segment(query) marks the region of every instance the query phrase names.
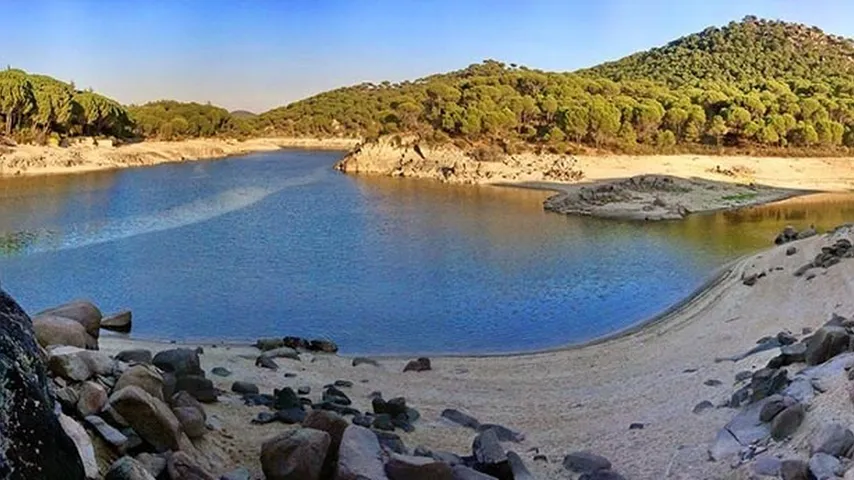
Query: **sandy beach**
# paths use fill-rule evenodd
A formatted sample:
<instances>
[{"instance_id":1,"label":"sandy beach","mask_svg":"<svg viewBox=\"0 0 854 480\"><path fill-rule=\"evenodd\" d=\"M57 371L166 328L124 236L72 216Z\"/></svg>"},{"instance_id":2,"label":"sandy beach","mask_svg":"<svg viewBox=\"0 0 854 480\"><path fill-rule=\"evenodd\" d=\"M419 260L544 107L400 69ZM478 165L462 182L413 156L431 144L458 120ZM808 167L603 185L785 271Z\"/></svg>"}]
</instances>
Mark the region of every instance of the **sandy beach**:
<instances>
[{"instance_id":1,"label":"sandy beach","mask_svg":"<svg viewBox=\"0 0 854 480\"><path fill-rule=\"evenodd\" d=\"M486 422L498 423L522 432L528 437L521 445L508 444L519 453L539 479L574 478L560 465L564 455L574 450L590 450L609 458L627 479L691 479L736 478L728 462L708 462L708 451L717 431L737 412L730 408L715 408L696 415L691 409L705 399L718 406L731 396L735 372L760 368L776 353L768 350L737 362L715 362L716 358L741 354L755 345L756 339L788 330L800 337L803 327L817 328L835 312L846 314L854 310L854 262L845 261L829 269L817 269L815 278L796 277L792 273L837 237L852 238L850 231L831 237L824 235L780 246L743 259L726 268L709 287L654 324L610 340L578 348L535 354L489 357L459 357L433 358L433 371L401 373L407 358L379 359L380 366L361 365L353 368L347 356L313 354L299 362L282 359L278 373L253 366L259 351L252 346L204 345L203 366L207 371L220 365L234 372L228 379L209 375L226 392L235 379L256 382L263 392L286 386L310 385L315 392L338 378L355 382L350 392L357 408L369 408L368 393L379 390L388 397L402 395L423 414L415 432L401 436L411 449L420 444L464 453L470 449L472 432L439 419L444 408L458 408ZM227 393L219 403L207 406L233 436L234 461L255 468L262 439L289 427L281 425L250 425L250 420L262 407L239 407L240 397ZM104 336L100 347L110 354L127 348L174 349L174 344L138 341ZM753 287L744 285L743 278L757 272L768 272ZM546 455L549 461L533 460L536 451ZM643 423L643 429L628 429L632 423ZM799 251L792 256L785 253L792 245ZM284 378L283 372L297 373L296 378ZM270 332L271 337L289 332Z\"/></svg>"},{"instance_id":2,"label":"sandy beach","mask_svg":"<svg viewBox=\"0 0 854 480\"><path fill-rule=\"evenodd\" d=\"M211 138L169 142L147 141L114 147L110 144L77 143L65 148L53 146L20 145L12 147L0 147L0 177L7 176L65 174L82 173L99 170L147 166L166 163L213 159L288 148L307 148L321 150L348 150L358 143L356 139L272 138L249 139L243 141Z\"/></svg>"}]
</instances>

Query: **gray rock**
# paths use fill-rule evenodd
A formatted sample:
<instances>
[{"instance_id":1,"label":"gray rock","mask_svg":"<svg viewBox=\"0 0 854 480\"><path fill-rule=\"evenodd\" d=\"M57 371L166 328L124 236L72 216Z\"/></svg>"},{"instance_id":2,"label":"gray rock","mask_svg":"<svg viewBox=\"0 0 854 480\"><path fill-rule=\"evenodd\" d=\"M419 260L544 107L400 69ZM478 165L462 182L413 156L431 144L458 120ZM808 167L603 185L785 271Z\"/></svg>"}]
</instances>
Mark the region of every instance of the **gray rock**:
<instances>
[{"instance_id":1,"label":"gray rock","mask_svg":"<svg viewBox=\"0 0 854 480\"><path fill-rule=\"evenodd\" d=\"M323 473L323 478L331 478L334 474L336 470L336 464L338 460L338 453L343 436L345 432L351 425L344 418L337 414L329 411L321 410L314 410L307 415L302 423L303 427L325 432L329 435L330 439L328 452L324 460Z\"/></svg>"},{"instance_id":2,"label":"gray rock","mask_svg":"<svg viewBox=\"0 0 854 480\"><path fill-rule=\"evenodd\" d=\"M394 433L382 431L374 431L382 448L387 451L390 452L402 454L408 454L408 451L400 436Z\"/></svg>"},{"instance_id":3,"label":"gray rock","mask_svg":"<svg viewBox=\"0 0 854 480\"><path fill-rule=\"evenodd\" d=\"M364 357L355 357L352 361L352 367L356 367L360 365L370 365L375 367L379 367L379 363L375 360L370 358Z\"/></svg>"},{"instance_id":4,"label":"gray rock","mask_svg":"<svg viewBox=\"0 0 854 480\"><path fill-rule=\"evenodd\" d=\"M85 417L85 421L94 428L105 441L119 449L125 445L128 441L127 437L118 430L104 421L101 417L93 415Z\"/></svg>"},{"instance_id":5,"label":"gray rock","mask_svg":"<svg viewBox=\"0 0 854 480\"><path fill-rule=\"evenodd\" d=\"M459 425L476 430L480 426L480 422L475 418L456 409L446 409L441 412L441 417Z\"/></svg>"},{"instance_id":6,"label":"gray rock","mask_svg":"<svg viewBox=\"0 0 854 480\"><path fill-rule=\"evenodd\" d=\"M443 463L434 461L432 458L424 457L409 456L397 454L393 454L384 468L389 480L453 480L453 473L451 467Z\"/></svg>"},{"instance_id":7,"label":"gray rock","mask_svg":"<svg viewBox=\"0 0 854 480\"><path fill-rule=\"evenodd\" d=\"M761 409L759 416L760 421L764 422L768 422L772 421L774 417L786 408L794 404L795 400L790 397L786 397L782 395L776 394L768 398L768 400Z\"/></svg>"},{"instance_id":8,"label":"gray rock","mask_svg":"<svg viewBox=\"0 0 854 480\"><path fill-rule=\"evenodd\" d=\"M694 407L691 411L695 414L699 414L707 410L714 408L714 406L710 401L706 400L701 402L700 402L696 405Z\"/></svg>"},{"instance_id":9,"label":"gray rock","mask_svg":"<svg viewBox=\"0 0 854 480\"><path fill-rule=\"evenodd\" d=\"M828 480L837 478L837 475L843 473L841 462L833 456L823 453L816 453L810 458L809 465L809 469L816 480Z\"/></svg>"},{"instance_id":10,"label":"gray rock","mask_svg":"<svg viewBox=\"0 0 854 480\"><path fill-rule=\"evenodd\" d=\"M223 367L214 367L211 371L212 374L218 376L223 377L227 377L231 375L232 373L231 371Z\"/></svg>"},{"instance_id":11,"label":"gray rock","mask_svg":"<svg viewBox=\"0 0 854 480\"><path fill-rule=\"evenodd\" d=\"M115 369L115 362L107 355L97 351L87 350L72 346L61 346L50 349L48 356L48 367L52 373L69 381L85 381L97 375L111 375Z\"/></svg>"},{"instance_id":12,"label":"gray rock","mask_svg":"<svg viewBox=\"0 0 854 480\"><path fill-rule=\"evenodd\" d=\"M817 365L823 363L837 355L846 351L848 348L850 340L849 335L843 327L827 326L819 328L806 342L807 346L805 354L805 360L808 365Z\"/></svg>"},{"instance_id":13,"label":"gray rock","mask_svg":"<svg viewBox=\"0 0 854 480\"><path fill-rule=\"evenodd\" d=\"M267 480L316 480L320 479L324 459L331 441L329 434L321 431L307 428L303 428L284 432L262 443L260 461L264 475Z\"/></svg>"},{"instance_id":14,"label":"gray rock","mask_svg":"<svg viewBox=\"0 0 854 480\"><path fill-rule=\"evenodd\" d=\"M472 449L473 455L477 463L476 469L482 472L500 479L513 479L512 469L507 456L496 434L494 429L487 429L476 436L473 442Z\"/></svg>"},{"instance_id":15,"label":"gray rock","mask_svg":"<svg viewBox=\"0 0 854 480\"><path fill-rule=\"evenodd\" d=\"M277 348L284 347L285 343L284 339L280 338L263 338L257 340L255 344L256 348L262 351L266 351L273 350Z\"/></svg>"},{"instance_id":16,"label":"gray rock","mask_svg":"<svg viewBox=\"0 0 854 480\"><path fill-rule=\"evenodd\" d=\"M513 478L515 480L534 480L534 476L530 472L519 455L512 451L507 451L507 457L511 467Z\"/></svg>"},{"instance_id":17,"label":"gray rock","mask_svg":"<svg viewBox=\"0 0 854 480\"><path fill-rule=\"evenodd\" d=\"M512 442L517 443L525 441L525 436L523 433L517 432L503 426L495 424L482 424L476 429L480 433L486 430L493 430L498 438L499 441L504 442Z\"/></svg>"},{"instance_id":18,"label":"gray rock","mask_svg":"<svg viewBox=\"0 0 854 480\"><path fill-rule=\"evenodd\" d=\"M167 460L165 456L158 454L153 454L146 452L142 452L134 458L154 477L160 477L162 473L166 471L167 467Z\"/></svg>"},{"instance_id":19,"label":"gray rock","mask_svg":"<svg viewBox=\"0 0 854 480\"><path fill-rule=\"evenodd\" d=\"M128 386L112 394L109 401L110 405L122 416L139 436L160 451L171 450L179 450L187 442L182 442L182 436L185 440L179 421L164 402L152 396L137 386Z\"/></svg>"},{"instance_id":20,"label":"gray rock","mask_svg":"<svg viewBox=\"0 0 854 480\"><path fill-rule=\"evenodd\" d=\"M78 391L79 397L77 404L77 412L84 417L100 412L107 403L108 398L106 389L99 383L91 381L86 381L81 384Z\"/></svg>"},{"instance_id":21,"label":"gray rock","mask_svg":"<svg viewBox=\"0 0 854 480\"><path fill-rule=\"evenodd\" d=\"M799 459L786 459L781 462L780 469L780 478L783 480L809 480L809 466L807 462Z\"/></svg>"},{"instance_id":22,"label":"gray rock","mask_svg":"<svg viewBox=\"0 0 854 480\"><path fill-rule=\"evenodd\" d=\"M413 371L417 372L428 371L432 369L430 359L426 357L422 357L408 362L403 370L404 372Z\"/></svg>"},{"instance_id":23,"label":"gray rock","mask_svg":"<svg viewBox=\"0 0 854 480\"><path fill-rule=\"evenodd\" d=\"M273 370L278 370L278 365L272 358L260 356L256 360L255 365L259 367L268 369Z\"/></svg>"},{"instance_id":24,"label":"gray rock","mask_svg":"<svg viewBox=\"0 0 854 480\"><path fill-rule=\"evenodd\" d=\"M335 480L361 480L365 479L376 480L387 480L383 459L384 455L376 435L368 429L355 425L350 425L344 431L338 452L337 475Z\"/></svg>"},{"instance_id":25,"label":"gray rock","mask_svg":"<svg viewBox=\"0 0 854 480\"><path fill-rule=\"evenodd\" d=\"M626 480L623 476L611 470L601 470L587 473L581 475L578 480Z\"/></svg>"},{"instance_id":26,"label":"gray rock","mask_svg":"<svg viewBox=\"0 0 854 480\"><path fill-rule=\"evenodd\" d=\"M217 480L214 476L199 465L185 452L180 451L171 453L168 459L167 464L167 471L172 479L189 480Z\"/></svg>"},{"instance_id":27,"label":"gray rock","mask_svg":"<svg viewBox=\"0 0 854 480\"><path fill-rule=\"evenodd\" d=\"M100 477L98 462L95 455L95 451L90 437L83 426L79 424L76 420L64 414L59 413L59 419L61 427L75 445L79 456L83 464L85 475L87 479L96 479Z\"/></svg>"},{"instance_id":28,"label":"gray rock","mask_svg":"<svg viewBox=\"0 0 854 480\"><path fill-rule=\"evenodd\" d=\"M757 475L777 477L780 473L782 463L780 459L770 455L762 455L754 459L753 465L753 470Z\"/></svg>"},{"instance_id":29,"label":"gray rock","mask_svg":"<svg viewBox=\"0 0 854 480\"><path fill-rule=\"evenodd\" d=\"M844 456L854 445L854 434L848 428L841 424L837 423L832 423L822 427L820 431L812 437L810 441L811 451L812 454L819 453L825 453L834 456Z\"/></svg>"},{"instance_id":30,"label":"gray rock","mask_svg":"<svg viewBox=\"0 0 854 480\"><path fill-rule=\"evenodd\" d=\"M251 473L247 468L243 467L239 467L226 473L221 476L220 480L252 480Z\"/></svg>"},{"instance_id":31,"label":"gray rock","mask_svg":"<svg viewBox=\"0 0 854 480\"><path fill-rule=\"evenodd\" d=\"M183 430L189 438L194 439L203 437L207 431L204 413L193 407L176 407L171 410L179 422Z\"/></svg>"},{"instance_id":32,"label":"gray rock","mask_svg":"<svg viewBox=\"0 0 854 480\"><path fill-rule=\"evenodd\" d=\"M788 377L786 369L776 369L764 368L754 373L751 379L750 387L752 391L751 400L755 402L779 392L783 390L789 383Z\"/></svg>"},{"instance_id":33,"label":"gray rock","mask_svg":"<svg viewBox=\"0 0 854 480\"><path fill-rule=\"evenodd\" d=\"M495 480L495 477L479 472L464 465L460 464L452 466L453 480Z\"/></svg>"},{"instance_id":34,"label":"gray rock","mask_svg":"<svg viewBox=\"0 0 854 480\"><path fill-rule=\"evenodd\" d=\"M308 395L312 392L310 386L302 386L298 387L297 392L300 395Z\"/></svg>"},{"instance_id":35,"label":"gray rock","mask_svg":"<svg viewBox=\"0 0 854 480\"><path fill-rule=\"evenodd\" d=\"M128 310L119 312L103 318L100 322L100 328L121 333L130 333L132 326L132 312Z\"/></svg>"},{"instance_id":36,"label":"gray rock","mask_svg":"<svg viewBox=\"0 0 854 480\"><path fill-rule=\"evenodd\" d=\"M791 256L797 253L797 248L793 246L786 248L786 254L787 256Z\"/></svg>"},{"instance_id":37,"label":"gray rock","mask_svg":"<svg viewBox=\"0 0 854 480\"><path fill-rule=\"evenodd\" d=\"M9 478L61 480L81 480L85 477L84 467L74 441L66 434L55 413L55 403L51 393L52 389L40 349L36 341L31 320L15 301L4 292L0 291L0 366L3 372L3 381L0 386L4 415L0 416L0 441L5 447L0 450L0 469L7 474L14 471L16 476Z\"/></svg>"},{"instance_id":38,"label":"gray rock","mask_svg":"<svg viewBox=\"0 0 854 480\"><path fill-rule=\"evenodd\" d=\"M114 390L117 391L129 386L135 386L141 388L150 395L160 400L164 400L164 377L154 368L148 364L139 364L130 367L122 373L115 385Z\"/></svg>"},{"instance_id":39,"label":"gray rock","mask_svg":"<svg viewBox=\"0 0 854 480\"><path fill-rule=\"evenodd\" d=\"M128 456L124 456L115 461L111 466L105 476L105 480L155 480L155 477L150 474L139 462Z\"/></svg>"},{"instance_id":40,"label":"gray rock","mask_svg":"<svg viewBox=\"0 0 854 480\"><path fill-rule=\"evenodd\" d=\"M803 404L798 403L787 408L775 416L771 423L771 436L777 440L781 440L792 435L796 432L803 420L806 412L805 408Z\"/></svg>"},{"instance_id":41,"label":"gray rock","mask_svg":"<svg viewBox=\"0 0 854 480\"><path fill-rule=\"evenodd\" d=\"M432 450L429 455L436 460L441 462L446 463L452 466L461 465L465 464L464 460L458 455L451 452Z\"/></svg>"},{"instance_id":42,"label":"gray rock","mask_svg":"<svg viewBox=\"0 0 854 480\"><path fill-rule=\"evenodd\" d=\"M216 402L218 398L218 391L214 386L212 381L200 375L186 375L176 378L175 392L185 391L201 402L208 403Z\"/></svg>"},{"instance_id":43,"label":"gray rock","mask_svg":"<svg viewBox=\"0 0 854 480\"><path fill-rule=\"evenodd\" d=\"M116 360L131 364L138 363L151 363L153 357L150 350L142 349L132 349L130 350L125 350L120 352L115 356Z\"/></svg>"},{"instance_id":44,"label":"gray rock","mask_svg":"<svg viewBox=\"0 0 854 480\"><path fill-rule=\"evenodd\" d=\"M193 408L198 410L203 419L207 420L207 416L203 406L200 402L187 392L182 391L174 394L169 401L170 405L174 408L185 407Z\"/></svg>"},{"instance_id":45,"label":"gray rock","mask_svg":"<svg viewBox=\"0 0 854 480\"><path fill-rule=\"evenodd\" d=\"M293 360L300 361L299 353L295 349L288 347L283 346L272 350L264 351L261 356L267 358L284 358Z\"/></svg>"},{"instance_id":46,"label":"gray rock","mask_svg":"<svg viewBox=\"0 0 854 480\"><path fill-rule=\"evenodd\" d=\"M578 473L594 472L600 470L609 470L611 467L611 462L605 457L586 451L577 451L564 456L563 465L565 469Z\"/></svg>"},{"instance_id":47,"label":"gray rock","mask_svg":"<svg viewBox=\"0 0 854 480\"><path fill-rule=\"evenodd\" d=\"M259 388L255 384L248 382L241 381L237 381L232 384L231 390L236 393L241 394L259 394Z\"/></svg>"},{"instance_id":48,"label":"gray rock","mask_svg":"<svg viewBox=\"0 0 854 480\"><path fill-rule=\"evenodd\" d=\"M165 350L157 353L152 360L153 364L165 372L174 374L177 379L188 375L192 375L204 377L204 371L201 369L199 356L197 352L193 350L185 348Z\"/></svg>"}]
</instances>

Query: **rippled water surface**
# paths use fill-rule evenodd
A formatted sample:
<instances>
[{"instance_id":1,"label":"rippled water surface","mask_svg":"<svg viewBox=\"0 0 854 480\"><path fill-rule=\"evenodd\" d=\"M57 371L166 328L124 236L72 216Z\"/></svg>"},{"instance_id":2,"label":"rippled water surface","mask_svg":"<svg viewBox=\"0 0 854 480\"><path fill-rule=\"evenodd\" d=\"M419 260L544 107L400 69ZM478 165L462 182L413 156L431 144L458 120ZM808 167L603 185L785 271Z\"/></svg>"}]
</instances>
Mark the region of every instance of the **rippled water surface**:
<instances>
[{"instance_id":1,"label":"rippled water surface","mask_svg":"<svg viewBox=\"0 0 854 480\"><path fill-rule=\"evenodd\" d=\"M223 160L70 176L12 179L0 181L0 281L31 313L75 297L89 297L108 311L129 307L135 314L134 335L140 338L249 340L259 336L292 335L333 338L346 353L478 353L534 350L581 342L631 326L650 317L692 292L723 263L766 246L784 225L831 227L854 218L854 196L825 194L742 211L691 216L686 221L652 224L615 222L545 213L540 206L546 192L502 187L459 187L402 179L348 177L330 169L341 153L285 151Z\"/></svg>"}]
</instances>

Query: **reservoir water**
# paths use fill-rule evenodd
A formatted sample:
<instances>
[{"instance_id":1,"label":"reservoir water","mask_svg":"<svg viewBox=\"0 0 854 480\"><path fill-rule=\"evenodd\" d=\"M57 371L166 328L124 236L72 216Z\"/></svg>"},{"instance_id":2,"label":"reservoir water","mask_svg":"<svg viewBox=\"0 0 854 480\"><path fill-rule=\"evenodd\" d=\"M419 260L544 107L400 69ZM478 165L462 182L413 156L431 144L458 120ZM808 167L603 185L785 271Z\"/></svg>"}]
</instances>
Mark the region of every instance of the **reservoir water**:
<instances>
[{"instance_id":1,"label":"reservoir water","mask_svg":"<svg viewBox=\"0 0 854 480\"><path fill-rule=\"evenodd\" d=\"M130 307L134 313L134 337L170 340L218 339L244 341L263 336L293 335L334 339L346 354L485 353L531 351L587 341L646 320L694 291L720 266L737 257L767 247L784 225L830 227L854 219L854 196L842 194L805 197L763 207L691 216L680 222L636 223L563 216L544 212L541 205L548 192L502 187L448 186L427 181L346 176L330 169L342 153L285 150L237 158L76 175L8 179L0 181L0 284L31 313L71 299L88 297L108 312Z\"/></svg>"}]
</instances>

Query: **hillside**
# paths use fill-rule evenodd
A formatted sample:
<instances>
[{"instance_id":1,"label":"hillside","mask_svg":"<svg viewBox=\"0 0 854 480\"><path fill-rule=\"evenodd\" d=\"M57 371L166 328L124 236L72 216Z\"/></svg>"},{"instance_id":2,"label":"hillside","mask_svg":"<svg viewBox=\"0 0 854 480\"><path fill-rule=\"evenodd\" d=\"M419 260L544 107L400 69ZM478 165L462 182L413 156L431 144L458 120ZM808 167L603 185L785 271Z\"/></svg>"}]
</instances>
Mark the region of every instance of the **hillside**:
<instances>
[{"instance_id":1,"label":"hillside","mask_svg":"<svg viewBox=\"0 0 854 480\"><path fill-rule=\"evenodd\" d=\"M382 134L411 133L436 142L452 141L486 156L523 149L544 149L555 152L576 151L580 146L619 151L657 153L728 146L751 152L757 150L799 154L843 152L854 144L854 83L851 79L854 44L849 40L823 33L817 28L747 17L741 22L684 37L665 46L575 73L550 73L489 60L460 71L397 84L365 84L334 90L259 115L259 128L296 135L375 137Z\"/></svg>"}]
</instances>

